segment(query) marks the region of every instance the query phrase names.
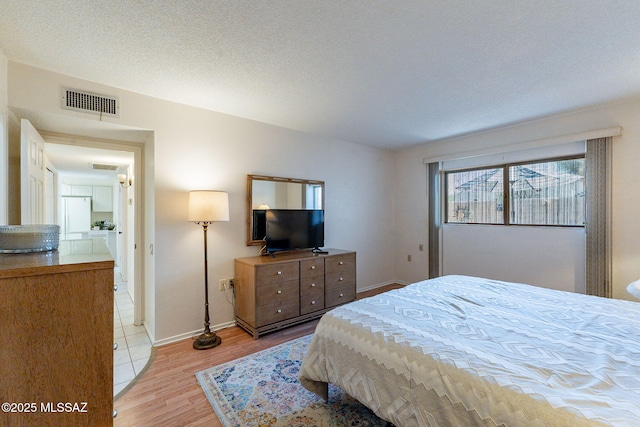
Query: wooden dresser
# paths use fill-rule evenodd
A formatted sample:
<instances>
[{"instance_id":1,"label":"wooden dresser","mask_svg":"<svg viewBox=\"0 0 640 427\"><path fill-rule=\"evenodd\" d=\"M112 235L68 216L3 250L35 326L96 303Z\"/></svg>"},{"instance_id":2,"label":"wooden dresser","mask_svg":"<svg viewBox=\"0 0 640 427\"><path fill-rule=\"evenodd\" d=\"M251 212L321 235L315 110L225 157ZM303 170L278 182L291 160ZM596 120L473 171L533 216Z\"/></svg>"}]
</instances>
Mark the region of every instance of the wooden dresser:
<instances>
[{"instance_id":1,"label":"wooden dresser","mask_svg":"<svg viewBox=\"0 0 640 427\"><path fill-rule=\"evenodd\" d=\"M0 254L0 395L3 403L7 402L0 414L0 426L111 426L113 422L114 278L113 274L114 262L103 240L60 241L59 250L32 254Z\"/></svg>"},{"instance_id":2,"label":"wooden dresser","mask_svg":"<svg viewBox=\"0 0 640 427\"><path fill-rule=\"evenodd\" d=\"M329 248L327 254L314 254L309 251L298 253L241 258L235 260L235 283L234 288L236 305L235 314L238 325L250 333L257 339L260 335L319 317L333 307L355 300L356 291L356 252Z\"/></svg>"}]
</instances>

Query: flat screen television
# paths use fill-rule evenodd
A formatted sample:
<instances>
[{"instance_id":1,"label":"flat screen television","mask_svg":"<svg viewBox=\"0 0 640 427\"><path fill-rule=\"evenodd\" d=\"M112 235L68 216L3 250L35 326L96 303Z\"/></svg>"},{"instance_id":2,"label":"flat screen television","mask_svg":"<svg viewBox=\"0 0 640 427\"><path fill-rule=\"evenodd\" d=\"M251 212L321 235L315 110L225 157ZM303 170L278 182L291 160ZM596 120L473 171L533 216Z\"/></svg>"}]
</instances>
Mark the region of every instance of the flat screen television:
<instances>
[{"instance_id":1,"label":"flat screen television","mask_svg":"<svg viewBox=\"0 0 640 427\"><path fill-rule=\"evenodd\" d=\"M284 209L271 209L266 211L266 250L270 253L286 250L305 249L318 249L324 245L324 210Z\"/></svg>"}]
</instances>

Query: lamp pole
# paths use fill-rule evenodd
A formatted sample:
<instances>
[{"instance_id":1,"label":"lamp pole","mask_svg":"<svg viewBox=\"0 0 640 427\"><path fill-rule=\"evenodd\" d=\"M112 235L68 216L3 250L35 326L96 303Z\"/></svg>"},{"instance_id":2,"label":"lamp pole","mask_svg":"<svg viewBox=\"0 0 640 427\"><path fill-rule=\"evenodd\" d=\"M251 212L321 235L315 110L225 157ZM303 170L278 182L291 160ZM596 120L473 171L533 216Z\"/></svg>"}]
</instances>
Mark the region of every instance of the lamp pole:
<instances>
[{"instance_id":1,"label":"lamp pole","mask_svg":"<svg viewBox=\"0 0 640 427\"><path fill-rule=\"evenodd\" d=\"M205 308L204 327L204 331L193 343L193 349L209 349L217 346L222 342L219 336L210 330L210 317L209 312L208 289L208 273L207 244L207 229L210 222L200 222L203 227L204 239L204 266L205 288Z\"/></svg>"},{"instance_id":2,"label":"lamp pole","mask_svg":"<svg viewBox=\"0 0 640 427\"><path fill-rule=\"evenodd\" d=\"M219 191L203 190L190 191L189 200L189 209L188 220L193 222L197 225L202 225L203 229L204 253L205 304L204 329L203 333L196 338L193 342L193 348L199 350L209 349L217 346L221 344L221 339L210 328L209 301L208 270L208 259L207 254L208 250L207 237L208 226L214 222L219 221L229 221L229 212L228 193Z\"/></svg>"}]
</instances>

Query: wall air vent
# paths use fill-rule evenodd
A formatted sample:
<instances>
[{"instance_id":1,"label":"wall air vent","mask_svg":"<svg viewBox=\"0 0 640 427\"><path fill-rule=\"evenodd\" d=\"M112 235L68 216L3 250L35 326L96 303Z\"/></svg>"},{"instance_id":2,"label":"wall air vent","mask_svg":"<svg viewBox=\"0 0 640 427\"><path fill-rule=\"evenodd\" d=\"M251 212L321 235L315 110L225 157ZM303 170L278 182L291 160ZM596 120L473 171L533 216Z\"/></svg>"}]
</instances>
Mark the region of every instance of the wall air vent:
<instances>
[{"instance_id":1,"label":"wall air vent","mask_svg":"<svg viewBox=\"0 0 640 427\"><path fill-rule=\"evenodd\" d=\"M93 164L93 169L96 170L103 170L114 171L118 170L119 166L118 165L100 164Z\"/></svg>"},{"instance_id":2,"label":"wall air vent","mask_svg":"<svg viewBox=\"0 0 640 427\"><path fill-rule=\"evenodd\" d=\"M119 117L119 100L117 97L109 96L73 89L63 88L62 103L62 107L65 109L95 114L102 116Z\"/></svg>"}]
</instances>

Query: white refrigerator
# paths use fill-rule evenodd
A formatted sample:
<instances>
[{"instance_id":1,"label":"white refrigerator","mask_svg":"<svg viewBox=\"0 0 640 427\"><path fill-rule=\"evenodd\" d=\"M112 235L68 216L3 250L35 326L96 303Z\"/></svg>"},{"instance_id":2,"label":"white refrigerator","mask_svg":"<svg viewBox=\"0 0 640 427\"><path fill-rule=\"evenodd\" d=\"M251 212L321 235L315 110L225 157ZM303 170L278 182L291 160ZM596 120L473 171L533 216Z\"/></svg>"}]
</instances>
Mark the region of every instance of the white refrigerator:
<instances>
[{"instance_id":1,"label":"white refrigerator","mask_svg":"<svg viewBox=\"0 0 640 427\"><path fill-rule=\"evenodd\" d=\"M61 206L61 216L62 220L61 227L61 239L68 240L86 238L91 228L91 197L85 196L63 196ZM84 237L81 233L87 233Z\"/></svg>"}]
</instances>

